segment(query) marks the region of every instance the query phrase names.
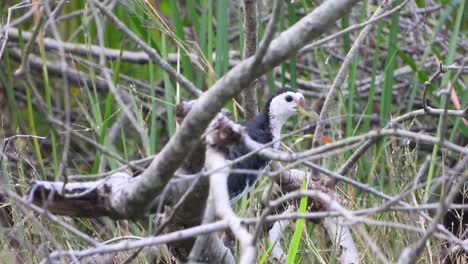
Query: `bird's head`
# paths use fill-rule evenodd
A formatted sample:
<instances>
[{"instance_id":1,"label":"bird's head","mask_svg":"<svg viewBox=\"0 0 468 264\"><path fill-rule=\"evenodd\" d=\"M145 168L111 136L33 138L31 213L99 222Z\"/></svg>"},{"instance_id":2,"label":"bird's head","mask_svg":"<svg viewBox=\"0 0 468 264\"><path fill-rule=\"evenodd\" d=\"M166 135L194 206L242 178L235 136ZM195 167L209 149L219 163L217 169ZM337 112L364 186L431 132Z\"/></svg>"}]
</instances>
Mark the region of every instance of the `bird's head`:
<instances>
[{"instance_id":1,"label":"bird's head","mask_svg":"<svg viewBox=\"0 0 468 264\"><path fill-rule=\"evenodd\" d=\"M314 112L306 105L305 100L303 94L293 89L287 88L282 88L277 91L269 97L265 106L265 110L267 115L272 119L274 119L281 124L287 121L287 119L299 113L307 113L315 116Z\"/></svg>"}]
</instances>

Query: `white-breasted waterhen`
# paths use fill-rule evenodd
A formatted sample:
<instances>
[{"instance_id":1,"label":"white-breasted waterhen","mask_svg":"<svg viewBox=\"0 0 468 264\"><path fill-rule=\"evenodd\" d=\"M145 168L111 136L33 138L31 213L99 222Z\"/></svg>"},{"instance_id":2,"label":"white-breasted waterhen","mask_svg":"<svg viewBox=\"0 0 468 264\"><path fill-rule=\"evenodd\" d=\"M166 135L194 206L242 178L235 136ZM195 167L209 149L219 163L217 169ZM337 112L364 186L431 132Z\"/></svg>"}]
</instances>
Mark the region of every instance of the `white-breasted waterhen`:
<instances>
[{"instance_id":1,"label":"white-breasted waterhen","mask_svg":"<svg viewBox=\"0 0 468 264\"><path fill-rule=\"evenodd\" d=\"M301 112L313 118L318 118L318 115L306 105L303 94L293 89L287 88L282 88L270 95L267 100L262 111L254 118L243 123L249 136L258 143L265 144L274 141L273 148L278 149L280 144L281 131L282 127L289 118ZM233 169L239 169L258 170L259 174L230 173L228 180L228 190L232 202L235 202L251 189L255 184L259 178L263 170L268 164L270 160L261 157L257 155L254 155L232 166ZM229 159L233 160L242 156L250 152L244 144L229 146Z\"/></svg>"}]
</instances>

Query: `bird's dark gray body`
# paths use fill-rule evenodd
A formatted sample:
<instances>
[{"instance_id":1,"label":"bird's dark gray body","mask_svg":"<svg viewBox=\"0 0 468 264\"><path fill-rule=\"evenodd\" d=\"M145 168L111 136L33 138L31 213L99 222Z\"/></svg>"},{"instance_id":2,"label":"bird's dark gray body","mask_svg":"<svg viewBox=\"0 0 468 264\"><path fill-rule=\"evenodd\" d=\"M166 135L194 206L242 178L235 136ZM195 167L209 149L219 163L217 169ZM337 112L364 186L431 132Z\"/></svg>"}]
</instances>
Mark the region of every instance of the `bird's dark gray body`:
<instances>
[{"instance_id":1,"label":"bird's dark gray body","mask_svg":"<svg viewBox=\"0 0 468 264\"><path fill-rule=\"evenodd\" d=\"M273 138L273 136L269 128L268 114L262 112L253 119L248 121L243 124L246 128L247 133L251 138L259 143L265 144L271 142ZM231 173L228 179L228 187L230 198L235 200L247 190L254 185L259 175L257 174ZM259 173L266 167L270 160L261 157L257 155L254 155L236 164L231 168L236 169L240 169L259 170ZM233 145L229 147L229 159L233 160L242 156L250 152L243 143L238 145Z\"/></svg>"},{"instance_id":2,"label":"bird's dark gray body","mask_svg":"<svg viewBox=\"0 0 468 264\"><path fill-rule=\"evenodd\" d=\"M257 155L253 155L248 158L232 166L233 169L240 169L257 170L259 174L233 173L230 174L228 180L228 188L230 197L232 201L236 201L239 198L254 185L260 176L260 174L270 161ZM284 88L277 91L269 97L263 109L254 119L246 121L243 125L245 127L248 134L251 138L259 143L264 144L271 142L273 138L272 130L270 126L271 119L270 112L270 106L272 99L281 94L287 92L298 92L288 88ZM241 144L236 145L229 146L229 159L233 160L242 156L250 152L245 145Z\"/></svg>"}]
</instances>

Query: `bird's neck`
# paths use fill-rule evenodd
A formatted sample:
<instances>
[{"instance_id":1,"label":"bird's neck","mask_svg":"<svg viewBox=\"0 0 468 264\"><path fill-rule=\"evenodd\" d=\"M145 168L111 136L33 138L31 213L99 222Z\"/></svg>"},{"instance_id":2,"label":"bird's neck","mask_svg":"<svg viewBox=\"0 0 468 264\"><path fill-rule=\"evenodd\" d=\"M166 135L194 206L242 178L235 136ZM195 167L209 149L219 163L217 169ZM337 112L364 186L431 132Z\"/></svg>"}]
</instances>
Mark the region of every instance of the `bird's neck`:
<instances>
[{"instance_id":1,"label":"bird's neck","mask_svg":"<svg viewBox=\"0 0 468 264\"><path fill-rule=\"evenodd\" d=\"M270 128L273 138L274 143L273 146L276 149L278 149L280 144L281 132L282 127L286 121L287 120L270 115L269 118L269 122Z\"/></svg>"}]
</instances>

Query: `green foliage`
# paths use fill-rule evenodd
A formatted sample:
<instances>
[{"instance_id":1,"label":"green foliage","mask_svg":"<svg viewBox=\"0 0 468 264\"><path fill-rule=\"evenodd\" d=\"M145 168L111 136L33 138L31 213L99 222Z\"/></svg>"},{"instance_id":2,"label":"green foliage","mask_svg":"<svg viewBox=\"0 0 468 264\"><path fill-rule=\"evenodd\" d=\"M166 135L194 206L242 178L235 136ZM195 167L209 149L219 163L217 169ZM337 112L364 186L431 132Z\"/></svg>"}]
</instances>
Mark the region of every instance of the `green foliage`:
<instances>
[{"instance_id":1,"label":"green foliage","mask_svg":"<svg viewBox=\"0 0 468 264\"><path fill-rule=\"evenodd\" d=\"M298 219L296 222L296 228L293 234L293 236L289 245L289 248L287 253L288 259L287 257L287 262L288 264L297 263L296 260L297 255L299 246L301 242L302 237L304 228L306 223L304 219ZM308 198L305 196L301 198L298 212L301 213L305 213L307 210L307 204ZM304 180L303 185L303 189L307 189L307 182L308 181Z\"/></svg>"}]
</instances>

